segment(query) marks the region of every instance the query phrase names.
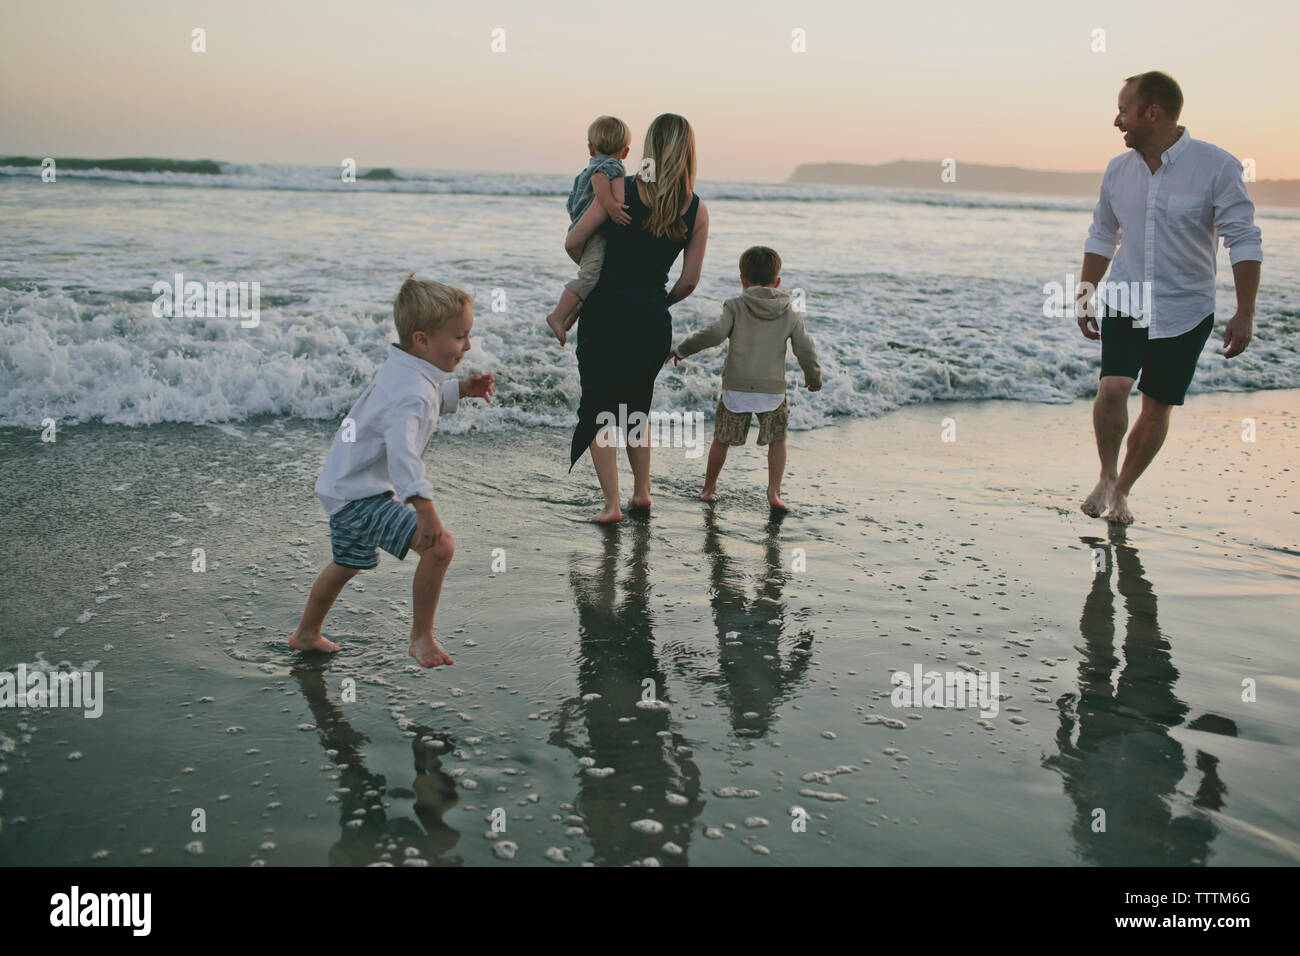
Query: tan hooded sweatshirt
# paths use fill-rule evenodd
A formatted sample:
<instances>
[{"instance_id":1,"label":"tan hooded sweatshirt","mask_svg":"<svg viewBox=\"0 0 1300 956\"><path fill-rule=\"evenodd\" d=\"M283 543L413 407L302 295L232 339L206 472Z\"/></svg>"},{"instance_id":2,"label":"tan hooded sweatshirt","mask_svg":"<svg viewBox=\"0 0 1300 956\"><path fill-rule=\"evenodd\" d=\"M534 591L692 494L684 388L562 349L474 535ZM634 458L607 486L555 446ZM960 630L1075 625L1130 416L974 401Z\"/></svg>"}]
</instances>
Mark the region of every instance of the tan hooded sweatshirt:
<instances>
[{"instance_id":1,"label":"tan hooded sweatshirt","mask_svg":"<svg viewBox=\"0 0 1300 956\"><path fill-rule=\"evenodd\" d=\"M682 358L730 340L723 370L722 387L729 390L782 394L786 391L785 365L787 339L790 343L810 389L821 385L821 373L813 342L806 332L801 314L791 308L789 296L772 287L750 286L741 295L724 301L721 317L712 325L688 337L674 350Z\"/></svg>"}]
</instances>

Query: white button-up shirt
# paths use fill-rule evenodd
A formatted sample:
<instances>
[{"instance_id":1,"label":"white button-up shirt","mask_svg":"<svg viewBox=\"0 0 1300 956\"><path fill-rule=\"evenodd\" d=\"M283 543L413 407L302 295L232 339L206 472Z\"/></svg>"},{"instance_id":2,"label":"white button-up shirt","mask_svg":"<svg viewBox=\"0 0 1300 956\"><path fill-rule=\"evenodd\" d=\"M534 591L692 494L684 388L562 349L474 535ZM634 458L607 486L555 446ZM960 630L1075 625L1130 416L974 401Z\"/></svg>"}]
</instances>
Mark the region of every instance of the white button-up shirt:
<instances>
[{"instance_id":1,"label":"white button-up shirt","mask_svg":"<svg viewBox=\"0 0 1300 956\"><path fill-rule=\"evenodd\" d=\"M432 484L426 478L422 457L442 413L455 413L459 398L459 381L431 364L392 344L388 359L351 410L336 435L314 490L328 514L333 514L352 501L390 491L402 502L414 496L432 499Z\"/></svg>"},{"instance_id":2,"label":"white button-up shirt","mask_svg":"<svg viewBox=\"0 0 1300 956\"><path fill-rule=\"evenodd\" d=\"M1227 152L1211 144L1191 139L1185 127L1179 139L1161 155L1161 165L1153 174L1136 147L1110 161L1105 173L1084 251L1114 259L1108 278L1097 295L1114 309L1134 316L1134 326L1148 326L1151 339L1177 336L1190 330L1215 311L1215 280L1218 237L1222 237L1233 265L1241 261L1262 261L1261 232L1253 223L1254 208L1243 181L1241 164ZM1121 284L1139 294L1126 305L1108 283Z\"/></svg>"}]
</instances>

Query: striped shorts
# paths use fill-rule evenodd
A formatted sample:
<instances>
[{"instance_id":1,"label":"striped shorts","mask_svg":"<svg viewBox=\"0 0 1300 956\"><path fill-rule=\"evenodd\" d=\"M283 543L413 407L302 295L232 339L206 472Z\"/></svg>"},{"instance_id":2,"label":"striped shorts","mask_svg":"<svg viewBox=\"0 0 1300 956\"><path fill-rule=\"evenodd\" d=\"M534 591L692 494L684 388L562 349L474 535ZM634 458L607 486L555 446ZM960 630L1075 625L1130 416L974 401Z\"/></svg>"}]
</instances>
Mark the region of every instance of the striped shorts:
<instances>
[{"instance_id":1,"label":"striped shorts","mask_svg":"<svg viewBox=\"0 0 1300 956\"><path fill-rule=\"evenodd\" d=\"M350 502L330 517L329 523L333 562L341 566L361 570L376 568L378 564L378 549L383 549L400 560L404 560L419 520L413 507L396 501L391 491Z\"/></svg>"}]
</instances>

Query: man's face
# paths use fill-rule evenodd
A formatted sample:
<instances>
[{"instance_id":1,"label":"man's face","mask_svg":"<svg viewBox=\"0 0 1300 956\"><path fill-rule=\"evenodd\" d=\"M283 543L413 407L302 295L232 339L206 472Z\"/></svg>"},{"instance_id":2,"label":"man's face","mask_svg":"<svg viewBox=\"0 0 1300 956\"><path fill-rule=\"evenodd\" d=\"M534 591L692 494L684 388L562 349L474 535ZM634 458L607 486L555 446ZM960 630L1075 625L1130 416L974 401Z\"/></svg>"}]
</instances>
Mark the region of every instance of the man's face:
<instances>
[{"instance_id":1,"label":"man's face","mask_svg":"<svg viewBox=\"0 0 1300 956\"><path fill-rule=\"evenodd\" d=\"M1118 110L1114 125L1124 133L1124 144L1130 148L1141 148L1148 138L1153 124L1149 114L1151 109L1140 106L1137 97L1137 81L1127 84L1121 89L1118 99Z\"/></svg>"},{"instance_id":2,"label":"man's face","mask_svg":"<svg viewBox=\"0 0 1300 956\"><path fill-rule=\"evenodd\" d=\"M416 336L425 336L427 341L427 353L426 360L448 374L454 372L465 354L470 350L470 332L473 321L473 303L467 305L461 314L449 319L431 335L417 331Z\"/></svg>"}]
</instances>

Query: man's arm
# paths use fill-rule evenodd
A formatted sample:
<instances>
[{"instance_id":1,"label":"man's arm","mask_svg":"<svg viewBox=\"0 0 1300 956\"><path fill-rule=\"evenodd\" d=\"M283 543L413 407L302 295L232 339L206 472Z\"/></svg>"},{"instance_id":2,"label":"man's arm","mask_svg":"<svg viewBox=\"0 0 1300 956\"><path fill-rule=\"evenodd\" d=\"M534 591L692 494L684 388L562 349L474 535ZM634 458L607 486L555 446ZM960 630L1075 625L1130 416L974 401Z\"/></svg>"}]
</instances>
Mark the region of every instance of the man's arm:
<instances>
[{"instance_id":1,"label":"man's arm","mask_svg":"<svg viewBox=\"0 0 1300 956\"><path fill-rule=\"evenodd\" d=\"M1224 336L1225 358L1231 358L1243 352L1252 338L1256 298L1260 281L1262 255L1261 232L1254 222L1254 207L1243 180L1241 164L1230 157L1221 168L1215 180L1214 211L1214 226L1216 234L1223 237L1233 270L1237 302L1236 312L1227 325Z\"/></svg>"},{"instance_id":2,"label":"man's arm","mask_svg":"<svg viewBox=\"0 0 1300 956\"><path fill-rule=\"evenodd\" d=\"M1225 358L1231 358L1241 353L1249 344L1253 335L1253 322L1256 298L1260 282L1261 272L1261 262L1256 260L1243 260L1232 265L1237 302L1236 312L1227 324L1224 337Z\"/></svg>"},{"instance_id":3,"label":"man's arm","mask_svg":"<svg viewBox=\"0 0 1300 956\"><path fill-rule=\"evenodd\" d=\"M1100 339L1099 325L1096 313L1095 293L1110 264L1110 259L1098 253L1085 252L1080 272L1080 278L1076 294L1076 318L1081 331L1087 339Z\"/></svg>"}]
</instances>

